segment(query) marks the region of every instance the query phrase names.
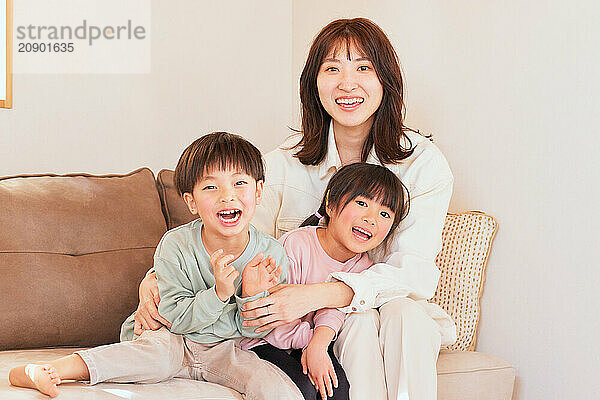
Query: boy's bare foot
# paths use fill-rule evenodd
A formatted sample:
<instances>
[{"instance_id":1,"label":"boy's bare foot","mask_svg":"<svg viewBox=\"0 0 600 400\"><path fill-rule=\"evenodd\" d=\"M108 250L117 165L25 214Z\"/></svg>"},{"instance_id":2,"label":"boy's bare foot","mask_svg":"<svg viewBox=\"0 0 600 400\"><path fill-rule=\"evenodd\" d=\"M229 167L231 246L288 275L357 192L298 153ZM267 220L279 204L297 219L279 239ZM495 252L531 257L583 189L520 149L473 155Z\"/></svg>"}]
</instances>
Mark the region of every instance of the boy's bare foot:
<instances>
[{"instance_id":1,"label":"boy's bare foot","mask_svg":"<svg viewBox=\"0 0 600 400\"><path fill-rule=\"evenodd\" d=\"M50 365L30 364L27 365L13 368L9 374L9 380L12 386L16 386L36 389L42 393L54 398L60 393L57 386L61 381L55 368Z\"/></svg>"}]
</instances>

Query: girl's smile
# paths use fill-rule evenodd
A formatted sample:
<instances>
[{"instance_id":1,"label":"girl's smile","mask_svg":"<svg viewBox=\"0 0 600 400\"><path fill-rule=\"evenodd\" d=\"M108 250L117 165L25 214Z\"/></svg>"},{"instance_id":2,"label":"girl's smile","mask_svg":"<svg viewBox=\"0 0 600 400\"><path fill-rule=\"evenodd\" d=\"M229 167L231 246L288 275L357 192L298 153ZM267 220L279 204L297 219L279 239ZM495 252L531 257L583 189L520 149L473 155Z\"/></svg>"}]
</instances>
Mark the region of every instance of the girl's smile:
<instances>
[{"instance_id":1,"label":"girl's smile","mask_svg":"<svg viewBox=\"0 0 600 400\"><path fill-rule=\"evenodd\" d=\"M320 243L329 256L339 261L344 262L356 255L373 249L383 242L387 236L392 226L395 214L391 210L374 199L358 196L352 200L339 211L332 209L327 210L330 219L325 229L318 229L317 232Z\"/></svg>"},{"instance_id":2,"label":"girl's smile","mask_svg":"<svg viewBox=\"0 0 600 400\"><path fill-rule=\"evenodd\" d=\"M372 238L372 233L366 229L362 228L358 226L354 226L353 228L352 226L352 232L355 238L361 242L365 242Z\"/></svg>"}]
</instances>

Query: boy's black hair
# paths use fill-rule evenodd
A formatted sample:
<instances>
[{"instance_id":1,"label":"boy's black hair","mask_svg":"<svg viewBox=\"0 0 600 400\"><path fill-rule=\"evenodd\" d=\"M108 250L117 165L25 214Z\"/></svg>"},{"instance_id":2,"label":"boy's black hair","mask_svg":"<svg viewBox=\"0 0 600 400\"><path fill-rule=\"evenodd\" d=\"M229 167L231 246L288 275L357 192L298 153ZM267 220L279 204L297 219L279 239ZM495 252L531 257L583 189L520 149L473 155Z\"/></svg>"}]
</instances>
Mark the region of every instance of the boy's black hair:
<instances>
[{"instance_id":1,"label":"boy's black hair","mask_svg":"<svg viewBox=\"0 0 600 400\"><path fill-rule=\"evenodd\" d=\"M394 221L387 236L383 243L386 249L388 240L399 224L408 214L409 208L409 192L396 175L384 166L365 163L353 163L345 166L338 170L329 181L318 212L324 218L326 226L329 222L330 217L327 213L327 204L335 210L340 211L355 198L360 196L378 201L395 213ZM318 225L320 219L315 215L311 215L299 226Z\"/></svg>"},{"instance_id":2,"label":"boy's black hair","mask_svg":"<svg viewBox=\"0 0 600 400\"><path fill-rule=\"evenodd\" d=\"M192 192L195 185L203 177L205 173L213 169L218 169L222 170L228 168L240 170L252 177L257 181L264 181L264 165L260 151L252 144L241 136L224 132L214 132L201 137L196 140L185 149L181 156L175 169L174 182L179 195Z\"/></svg>"}]
</instances>

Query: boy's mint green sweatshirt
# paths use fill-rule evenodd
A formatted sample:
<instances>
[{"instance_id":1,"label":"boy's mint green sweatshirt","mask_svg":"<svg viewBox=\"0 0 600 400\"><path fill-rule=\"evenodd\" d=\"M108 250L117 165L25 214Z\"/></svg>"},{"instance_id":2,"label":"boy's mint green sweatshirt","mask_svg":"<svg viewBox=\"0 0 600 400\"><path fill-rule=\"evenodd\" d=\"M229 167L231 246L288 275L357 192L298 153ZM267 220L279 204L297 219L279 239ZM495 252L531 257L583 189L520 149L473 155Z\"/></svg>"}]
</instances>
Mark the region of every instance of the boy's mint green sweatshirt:
<instances>
[{"instance_id":1,"label":"boy's mint green sweatshirt","mask_svg":"<svg viewBox=\"0 0 600 400\"><path fill-rule=\"evenodd\" d=\"M228 302L222 302L216 294L214 277L208 254L201 240L202 221L198 219L191 222L168 231L160 241L154 255L154 269L157 275L160 298L159 314L172 323L171 332L180 334L197 343L212 343L241 336L250 337L261 337L266 335L269 331L258 334L254 332L255 327L243 327L239 308L246 302L267 295L266 291L249 298L241 298L241 272L247 263L260 252L266 256L271 255L281 268L280 283L287 282L289 266L288 258L281 244L276 239L259 231L250 224L249 229L249 242L245 250L232 264L240 273L239 277L235 279L236 293ZM121 341L134 339L133 328L134 328L133 314L126 319L121 328Z\"/></svg>"}]
</instances>

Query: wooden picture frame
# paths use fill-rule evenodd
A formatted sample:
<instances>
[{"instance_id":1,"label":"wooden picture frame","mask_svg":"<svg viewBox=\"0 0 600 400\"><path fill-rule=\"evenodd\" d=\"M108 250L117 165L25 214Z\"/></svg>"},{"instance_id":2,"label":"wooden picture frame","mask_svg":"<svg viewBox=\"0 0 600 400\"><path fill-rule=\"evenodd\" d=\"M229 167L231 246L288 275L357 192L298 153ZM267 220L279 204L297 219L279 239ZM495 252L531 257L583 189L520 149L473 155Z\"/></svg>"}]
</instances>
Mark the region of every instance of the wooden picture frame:
<instances>
[{"instance_id":1,"label":"wooden picture frame","mask_svg":"<svg viewBox=\"0 0 600 400\"><path fill-rule=\"evenodd\" d=\"M12 12L13 0L0 0L0 87L0 108L12 108L12 60L12 20L13 14Z\"/></svg>"}]
</instances>

